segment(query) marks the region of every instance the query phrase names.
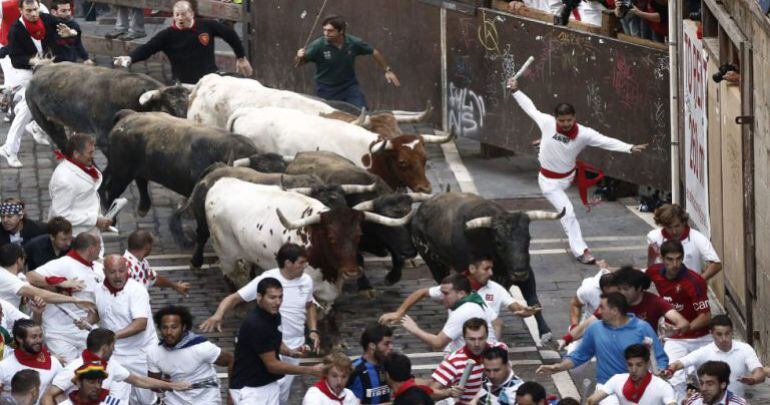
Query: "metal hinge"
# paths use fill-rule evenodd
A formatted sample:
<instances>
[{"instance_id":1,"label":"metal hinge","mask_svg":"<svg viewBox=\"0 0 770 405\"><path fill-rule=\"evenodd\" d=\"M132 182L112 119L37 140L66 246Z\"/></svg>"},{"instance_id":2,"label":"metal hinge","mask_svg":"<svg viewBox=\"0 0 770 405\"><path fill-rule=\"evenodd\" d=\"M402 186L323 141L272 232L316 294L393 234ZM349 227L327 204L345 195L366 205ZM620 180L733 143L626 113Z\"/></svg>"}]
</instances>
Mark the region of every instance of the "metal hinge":
<instances>
[{"instance_id":1,"label":"metal hinge","mask_svg":"<svg viewBox=\"0 0 770 405\"><path fill-rule=\"evenodd\" d=\"M736 116L735 119L735 123L739 125L742 125L753 124L754 120L754 116Z\"/></svg>"}]
</instances>

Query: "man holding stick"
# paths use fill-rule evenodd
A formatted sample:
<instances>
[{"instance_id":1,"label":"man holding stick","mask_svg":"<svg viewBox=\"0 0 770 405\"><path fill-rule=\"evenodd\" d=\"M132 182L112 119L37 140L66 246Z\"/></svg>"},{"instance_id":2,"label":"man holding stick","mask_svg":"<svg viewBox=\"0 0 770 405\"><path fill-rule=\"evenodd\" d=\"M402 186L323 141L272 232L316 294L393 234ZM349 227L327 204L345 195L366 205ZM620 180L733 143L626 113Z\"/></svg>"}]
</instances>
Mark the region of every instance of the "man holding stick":
<instances>
[{"instance_id":1,"label":"man holding stick","mask_svg":"<svg viewBox=\"0 0 770 405\"><path fill-rule=\"evenodd\" d=\"M561 219L562 226L569 240L570 250L580 263L589 264L596 262L584 240L573 206L565 192L573 181L577 182L583 204L588 206L587 189L601 179L602 174L590 180L585 177L586 170L596 170L575 158L588 146L598 147L611 151L629 153L641 153L648 144L633 145L603 135L594 129L577 124L575 107L567 103L559 103L555 109L555 117L539 111L531 100L519 90L517 78L527 66L525 63L524 68L508 81L507 87L512 91L513 97L521 107L537 124L541 132L539 143L539 160L541 168L538 179L539 186L544 195L558 212L566 208L566 213Z\"/></svg>"}]
</instances>

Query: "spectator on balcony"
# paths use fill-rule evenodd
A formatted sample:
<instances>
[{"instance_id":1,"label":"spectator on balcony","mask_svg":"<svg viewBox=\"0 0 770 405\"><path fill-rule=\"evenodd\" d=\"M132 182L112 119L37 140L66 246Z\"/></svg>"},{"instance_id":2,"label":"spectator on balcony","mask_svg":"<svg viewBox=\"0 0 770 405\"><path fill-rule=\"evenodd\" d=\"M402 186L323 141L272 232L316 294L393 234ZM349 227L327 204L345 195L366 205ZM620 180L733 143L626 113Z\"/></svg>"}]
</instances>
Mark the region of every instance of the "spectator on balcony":
<instances>
[{"instance_id":1,"label":"spectator on balcony","mask_svg":"<svg viewBox=\"0 0 770 405\"><path fill-rule=\"evenodd\" d=\"M116 24L114 30L105 35L105 38L110 39L116 39L124 41L131 41L135 39L146 37L144 16L142 8L133 8L122 6L115 6L116 12Z\"/></svg>"},{"instance_id":2,"label":"spectator on balcony","mask_svg":"<svg viewBox=\"0 0 770 405\"><path fill-rule=\"evenodd\" d=\"M667 0L650 0L639 7L633 5L627 14L641 18L640 33L641 38L663 43L668 34L668 7Z\"/></svg>"}]
</instances>

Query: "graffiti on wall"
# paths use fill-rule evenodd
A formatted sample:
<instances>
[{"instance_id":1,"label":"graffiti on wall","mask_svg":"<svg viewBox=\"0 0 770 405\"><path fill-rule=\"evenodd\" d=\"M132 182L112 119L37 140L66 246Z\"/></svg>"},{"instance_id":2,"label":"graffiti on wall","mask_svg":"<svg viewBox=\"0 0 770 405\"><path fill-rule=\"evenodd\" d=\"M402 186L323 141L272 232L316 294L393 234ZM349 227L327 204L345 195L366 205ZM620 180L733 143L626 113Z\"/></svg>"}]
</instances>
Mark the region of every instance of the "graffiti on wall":
<instances>
[{"instance_id":1,"label":"graffiti on wall","mask_svg":"<svg viewBox=\"0 0 770 405\"><path fill-rule=\"evenodd\" d=\"M484 126L484 122L486 111L484 100L481 95L465 87L459 87L450 81L448 91L448 116L449 130L461 136L470 136L477 135Z\"/></svg>"}]
</instances>

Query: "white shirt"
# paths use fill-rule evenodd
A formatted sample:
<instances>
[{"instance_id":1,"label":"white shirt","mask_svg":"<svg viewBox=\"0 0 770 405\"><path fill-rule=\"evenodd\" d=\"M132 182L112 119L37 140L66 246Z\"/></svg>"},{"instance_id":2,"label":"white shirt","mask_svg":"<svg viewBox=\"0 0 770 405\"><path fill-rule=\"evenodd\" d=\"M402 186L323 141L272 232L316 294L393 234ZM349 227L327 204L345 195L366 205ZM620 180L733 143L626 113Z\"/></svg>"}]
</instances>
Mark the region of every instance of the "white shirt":
<instances>
[{"instance_id":1,"label":"white shirt","mask_svg":"<svg viewBox=\"0 0 770 405\"><path fill-rule=\"evenodd\" d=\"M733 340L731 350L727 352L721 351L713 342L694 351L679 359L686 368L692 366L696 368L707 361L722 361L726 363L730 366L730 382L727 389L739 396L743 396L745 392L745 385L737 379L751 373L754 369L763 367L756 353L752 347L746 343Z\"/></svg>"},{"instance_id":2,"label":"white shirt","mask_svg":"<svg viewBox=\"0 0 770 405\"><path fill-rule=\"evenodd\" d=\"M487 320L488 341L493 342L497 342L492 325L493 318L493 314L489 307L483 308L478 304L471 302L466 302L456 309L450 312L447 321L441 331L452 340L444 350L448 352L453 352L464 346L464 340L462 332L462 328L465 321L472 318L479 318Z\"/></svg>"},{"instance_id":3,"label":"white shirt","mask_svg":"<svg viewBox=\"0 0 770 405\"><path fill-rule=\"evenodd\" d=\"M578 13L580 16L580 22L591 25L598 26L602 26L602 11L607 9L606 7L597 1L581 1L578 7ZM574 15L570 17L574 19Z\"/></svg>"},{"instance_id":4,"label":"white shirt","mask_svg":"<svg viewBox=\"0 0 770 405\"><path fill-rule=\"evenodd\" d=\"M293 280L288 280L281 274L280 269L276 268L264 272L236 292L244 301L249 302L256 300L257 294L257 286L262 279L269 277L277 279L283 287L283 300L280 309L283 337L283 341L289 349L296 349L305 343L304 327L306 322L307 304L313 301L313 280L307 273Z\"/></svg>"},{"instance_id":5,"label":"white shirt","mask_svg":"<svg viewBox=\"0 0 770 405\"><path fill-rule=\"evenodd\" d=\"M588 146L597 147L611 151L630 153L633 145L603 135L591 128L578 124L578 134L575 139L571 140L565 136L557 133L556 121L553 116L538 111L533 102L520 90L515 92L513 96L527 115L535 121L541 132L540 148L538 159L542 168L558 173L567 173L575 168L577 156Z\"/></svg>"},{"instance_id":6,"label":"white shirt","mask_svg":"<svg viewBox=\"0 0 770 405\"><path fill-rule=\"evenodd\" d=\"M75 371L83 365L82 355L73 360L58 372L52 380L51 384L59 388L67 395L78 387L72 381L75 376ZM103 381L102 388L111 389L112 382L122 382L130 376L129 370L124 367L116 360L111 358L108 362L106 370L108 378Z\"/></svg>"},{"instance_id":7,"label":"white shirt","mask_svg":"<svg viewBox=\"0 0 770 405\"><path fill-rule=\"evenodd\" d=\"M148 370L153 373L161 373L171 381L183 381L196 382L208 379L217 379L217 374L213 364L219 357L221 353L221 349L213 343L207 341L183 349L169 350L161 345L156 344L149 348L147 355ZM220 392L218 388L213 387L183 391L170 391L165 393L165 402L169 405L192 405L221 404Z\"/></svg>"},{"instance_id":8,"label":"white shirt","mask_svg":"<svg viewBox=\"0 0 770 405\"><path fill-rule=\"evenodd\" d=\"M638 403L627 400L623 394L623 388L629 377L628 373L614 375L604 384L597 384L596 389L612 396L614 395L618 400L620 405L661 405L676 404L676 397L673 387L664 380L656 376L652 376L652 379L643 394Z\"/></svg>"},{"instance_id":9,"label":"white shirt","mask_svg":"<svg viewBox=\"0 0 770 405\"><path fill-rule=\"evenodd\" d=\"M77 279L84 282L85 286L83 290L74 292L72 296L78 298L95 302L94 293L97 287L102 284L104 277L102 264L94 261L93 269L66 255L60 258L50 261L33 271L44 277L63 277L69 280ZM46 336L54 335L60 338L85 342L88 332L80 329L73 323L73 319L57 307L64 306L72 314L79 319L87 316L87 312L73 304L48 304L44 310L42 326Z\"/></svg>"},{"instance_id":10,"label":"white shirt","mask_svg":"<svg viewBox=\"0 0 770 405\"><path fill-rule=\"evenodd\" d=\"M21 296L18 295L21 288L27 284L18 276L13 274L4 268L0 267L0 298L10 303L18 308L21 301Z\"/></svg>"},{"instance_id":11,"label":"white shirt","mask_svg":"<svg viewBox=\"0 0 770 405\"><path fill-rule=\"evenodd\" d=\"M135 320L141 318L147 319L147 325L144 331L134 335L116 340L114 355L125 356L138 355L143 352L157 340L148 293L145 287L134 280L129 278L121 291L114 295L103 284L98 286L95 292L96 305L99 313L101 327L117 332L126 327Z\"/></svg>"},{"instance_id":12,"label":"white shirt","mask_svg":"<svg viewBox=\"0 0 770 405\"><path fill-rule=\"evenodd\" d=\"M58 216L62 216L70 222L73 228L72 232L73 238L82 232L93 231L97 232L96 223L101 211L98 189L104 179L100 172L99 178L95 180L81 169L67 160L62 160L53 173L49 185L49 192L51 199L51 205L48 219Z\"/></svg>"},{"instance_id":13,"label":"white shirt","mask_svg":"<svg viewBox=\"0 0 770 405\"><path fill-rule=\"evenodd\" d=\"M740 396L732 394L728 397L728 392L726 391L721 399L714 403L713 405L747 405L750 403L748 401ZM697 393L687 401L685 405L704 405L703 399L700 394L701 393Z\"/></svg>"},{"instance_id":14,"label":"white shirt","mask_svg":"<svg viewBox=\"0 0 770 405\"><path fill-rule=\"evenodd\" d=\"M584 279L576 292L576 296L578 300L583 306L583 320L591 316L599 306L601 300L600 296L601 296L600 280L602 276L609 273L609 269L600 269L595 276Z\"/></svg>"},{"instance_id":15,"label":"white shirt","mask_svg":"<svg viewBox=\"0 0 770 405\"><path fill-rule=\"evenodd\" d=\"M12 329L15 322L20 319L29 319L28 315L22 312L15 306L11 303L3 299L0 299L0 306L2 309L2 318L0 321L0 325L4 328L10 333Z\"/></svg>"},{"instance_id":16,"label":"white shirt","mask_svg":"<svg viewBox=\"0 0 770 405\"><path fill-rule=\"evenodd\" d=\"M359 405L360 401L349 388L344 388L341 394L343 398L342 402L331 399L319 389L313 385L306 393L302 401L302 405Z\"/></svg>"},{"instance_id":17,"label":"white shirt","mask_svg":"<svg viewBox=\"0 0 770 405\"><path fill-rule=\"evenodd\" d=\"M31 368L30 367L20 364L14 353L0 361L0 383L2 383L4 392L10 392L11 388L11 380L18 371ZM36 368L33 369L39 372L41 384L39 397L40 399L56 374L62 369L61 363L51 354L51 366L48 370Z\"/></svg>"},{"instance_id":18,"label":"white shirt","mask_svg":"<svg viewBox=\"0 0 770 405\"><path fill-rule=\"evenodd\" d=\"M491 280L488 280L487 284L475 291L480 295L494 315L493 319L497 318L502 310L509 307L515 300L507 290L501 285ZM428 293L431 298L437 300L441 299L442 295L440 285L429 288Z\"/></svg>"},{"instance_id":19,"label":"white shirt","mask_svg":"<svg viewBox=\"0 0 770 405\"><path fill-rule=\"evenodd\" d=\"M683 246L685 255L683 261L686 267L700 274L702 273L705 262L715 262L719 263L720 259L708 238L697 230L690 228L689 234L687 238L681 242ZM656 262L661 262L660 253L660 247L665 240L662 233L662 228L651 230L647 235L647 243L655 251L658 256Z\"/></svg>"}]
</instances>

